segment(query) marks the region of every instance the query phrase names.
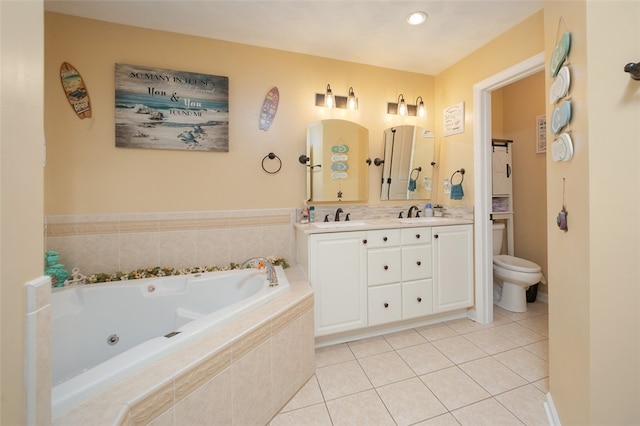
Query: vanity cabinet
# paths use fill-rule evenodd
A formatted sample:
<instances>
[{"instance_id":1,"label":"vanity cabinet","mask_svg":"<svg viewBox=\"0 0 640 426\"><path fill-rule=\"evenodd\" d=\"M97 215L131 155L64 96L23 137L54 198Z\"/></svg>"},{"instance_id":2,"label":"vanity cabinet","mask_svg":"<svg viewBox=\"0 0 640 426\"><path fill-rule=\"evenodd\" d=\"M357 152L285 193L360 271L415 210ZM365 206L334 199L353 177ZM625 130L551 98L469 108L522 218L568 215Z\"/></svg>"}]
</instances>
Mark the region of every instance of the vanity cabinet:
<instances>
[{"instance_id":1,"label":"vanity cabinet","mask_svg":"<svg viewBox=\"0 0 640 426\"><path fill-rule=\"evenodd\" d=\"M314 291L315 331L316 337L365 327L368 325L367 318L366 252L363 248L363 242L366 238L366 232L340 232L338 233L313 234L308 237L308 272L310 284Z\"/></svg>"},{"instance_id":2,"label":"vanity cabinet","mask_svg":"<svg viewBox=\"0 0 640 426\"><path fill-rule=\"evenodd\" d=\"M431 230L427 227L419 228L395 229L372 231L367 232L367 270L369 325L372 326L427 315L432 312L432 269Z\"/></svg>"},{"instance_id":3,"label":"vanity cabinet","mask_svg":"<svg viewBox=\"0 0 640 426\"><path fill-rule=\"evenodd\" d=\"M473 287L473 231L471 225L452 225L452 226L432 227L433 248L434 312L438 313L473 306L473 298L474 294Z\"/></svg>"},{"instance_id":4,"label":"vanity cabinet","mask_svg":"<svg viewBox=\"0 0 640 426\"><path fill-rule=\"evenodd\" d=\"M317 337L364 329L374 326L425 317L434 314L473 306L473 235L471 223L458 225L402 227L331 232L298 233L298 262L307 270L309 282L314 291L315 333Z\"/></svg>"}]
</instances>

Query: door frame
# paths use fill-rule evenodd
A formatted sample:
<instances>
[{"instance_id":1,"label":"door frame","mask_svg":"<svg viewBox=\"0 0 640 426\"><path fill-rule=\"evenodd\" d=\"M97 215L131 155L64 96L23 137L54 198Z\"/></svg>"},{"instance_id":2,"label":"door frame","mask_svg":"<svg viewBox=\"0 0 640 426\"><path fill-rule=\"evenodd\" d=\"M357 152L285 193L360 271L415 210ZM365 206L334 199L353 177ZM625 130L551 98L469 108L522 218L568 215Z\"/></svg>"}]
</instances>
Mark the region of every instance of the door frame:
<instances>
[{"instance_id":1,"label":"door frame","mask_svg":"<svg viewBox=\"0 0 640 426\"><path fill-rule=\"evenodd\" d=\"M469 317L482 324L493 322L492 228L490 218L491 206L491 92L534 74L544 69L544 51L473 85L474 118L474 183L475 187L474 206L475 294L475 309L468 312Z\"/></svg>"}]
</instances>

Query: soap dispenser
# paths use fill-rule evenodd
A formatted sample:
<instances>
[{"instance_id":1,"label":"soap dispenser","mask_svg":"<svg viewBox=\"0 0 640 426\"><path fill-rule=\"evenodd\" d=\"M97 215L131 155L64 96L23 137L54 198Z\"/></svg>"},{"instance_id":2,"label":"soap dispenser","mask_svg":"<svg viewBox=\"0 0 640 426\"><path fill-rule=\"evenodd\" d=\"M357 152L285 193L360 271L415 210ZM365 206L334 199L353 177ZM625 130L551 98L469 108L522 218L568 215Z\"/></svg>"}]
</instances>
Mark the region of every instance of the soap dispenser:
<instances>
[{"instance_id":1,"label":"soap dispenser","mask_svg":"<svg viewBox=\"0 0 640 426\"><path fill-rule=\"evenodd\" d=\"M424 217L433 217L433 211L431 203L427 203L425 206L424 213Z\"/></svg>"}]
</instances>

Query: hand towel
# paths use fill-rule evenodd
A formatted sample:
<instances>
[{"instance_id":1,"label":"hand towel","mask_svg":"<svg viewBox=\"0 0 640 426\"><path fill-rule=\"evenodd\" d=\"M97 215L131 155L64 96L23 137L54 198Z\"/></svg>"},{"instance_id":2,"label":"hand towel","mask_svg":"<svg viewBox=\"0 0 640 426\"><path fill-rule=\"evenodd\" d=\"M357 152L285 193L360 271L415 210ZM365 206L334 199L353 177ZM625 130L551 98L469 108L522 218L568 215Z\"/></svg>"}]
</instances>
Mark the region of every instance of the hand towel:
<instances>
[{"instance_id":1,"label":"hand towel","mask_svg":"<svg viewBox=\"0 0 640 426\"><path fill-rule=\"evenodd\" d=\"M410 178L409 180L408 187L408 191L415 191L416 187L416 180Z\"/></svg>"},{"instance_id":2,"label":"hand towel","mask_svg":"<svg viewBox=\"0 0 640 426\"><path fill-rule=\"evenodd\" d=\"M453 200L460 200L463 198L464 194L462 186L462 184L455 184L451 186L451 190L450 197Z\"/></svg>"}]
</instances>

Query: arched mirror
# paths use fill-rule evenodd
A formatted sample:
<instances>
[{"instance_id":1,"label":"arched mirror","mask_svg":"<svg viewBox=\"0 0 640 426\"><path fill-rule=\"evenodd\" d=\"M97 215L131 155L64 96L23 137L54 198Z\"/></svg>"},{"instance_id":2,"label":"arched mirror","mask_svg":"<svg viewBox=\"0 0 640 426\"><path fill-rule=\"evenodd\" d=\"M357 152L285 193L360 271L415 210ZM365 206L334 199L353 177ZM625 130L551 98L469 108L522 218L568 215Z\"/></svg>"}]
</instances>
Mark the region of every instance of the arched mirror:
<instances>
[{"instance_id":1,"label":"arched mirror","mask_svg":"<svg viewBox=\"0 0 640 426\"><path fill-rule=\"evenodd\" d=\"M427 130L416 126L403 125L390 128L384 131L384 148L382 168L381 200L396 200L431 199L432 183L432 173L435 162L434 156L435 146L435 136Z\"/></svg>"},{"instance_id":2,"label":"arched mirror","mask_svg":"<svg viewBox=\"0 0 640 426\"><path fill-rule=\"evenodd\" d=\"M307 200L316 202L327 201L368 201L368 170L366 161L368 157L368 129L355 123L343 120L329 119L309 124L307 128Z\"/></svg>"}]
</instances>

